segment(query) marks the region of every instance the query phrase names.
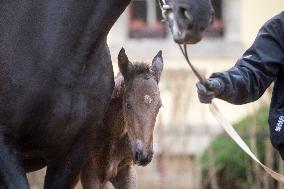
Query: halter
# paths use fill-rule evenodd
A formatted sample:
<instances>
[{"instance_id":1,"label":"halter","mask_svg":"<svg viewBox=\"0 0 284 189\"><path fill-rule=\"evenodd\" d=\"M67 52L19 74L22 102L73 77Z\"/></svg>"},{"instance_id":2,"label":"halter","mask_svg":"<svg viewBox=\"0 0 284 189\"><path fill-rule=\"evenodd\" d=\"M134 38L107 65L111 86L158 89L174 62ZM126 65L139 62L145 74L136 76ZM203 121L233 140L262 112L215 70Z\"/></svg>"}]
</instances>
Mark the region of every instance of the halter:
<instances>
[{"instance_id":1,"label":"halter","mask_svg":"<svg viewBox=\"0 0 284 189\"><path fill-rule=\"evenodd\" d=\"M171 11L172 13L172 7L168 4L164 1L166 0L157 0L159 4L161 11L162 11L163 21L168 21L168 15Z\"/></svg>"}]
</instances>

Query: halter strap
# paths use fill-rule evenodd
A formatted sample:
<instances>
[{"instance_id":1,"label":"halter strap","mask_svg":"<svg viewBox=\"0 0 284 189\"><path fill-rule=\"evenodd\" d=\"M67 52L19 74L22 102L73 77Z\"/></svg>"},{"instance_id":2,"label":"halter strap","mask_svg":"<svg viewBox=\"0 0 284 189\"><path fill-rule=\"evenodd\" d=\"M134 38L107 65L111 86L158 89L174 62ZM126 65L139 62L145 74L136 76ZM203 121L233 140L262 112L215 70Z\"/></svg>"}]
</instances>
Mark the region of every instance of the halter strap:
<instances>
[{"instance_id":1,"label":"halter strap","mask_svg":"<svg viewBox=\"0 0 284 189\"><path fill-rule=\"evenodd\" d=\"M163 19L163 21L167 21L168 20L167 15L171 10L172 12L172 7L165 2L165 0L157 0L162 13Z\"/></svg>"}]
</instances>

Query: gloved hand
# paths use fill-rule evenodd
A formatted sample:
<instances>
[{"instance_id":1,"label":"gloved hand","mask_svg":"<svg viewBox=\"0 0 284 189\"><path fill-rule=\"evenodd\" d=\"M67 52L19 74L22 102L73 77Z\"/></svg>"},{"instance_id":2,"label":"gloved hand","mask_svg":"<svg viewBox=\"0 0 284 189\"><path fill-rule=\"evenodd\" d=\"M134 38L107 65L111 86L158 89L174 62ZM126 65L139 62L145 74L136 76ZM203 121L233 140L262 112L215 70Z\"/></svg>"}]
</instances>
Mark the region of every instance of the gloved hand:
<instances>
[{"instance_id":1,"label":"gloved hand","mask_svg":"<svg viewBox=\"0 0 284 189\"><path fill-rule=\"evenodd\" d=\"M199 82L196 84L199 101L202 103L210 104L213 98L217 97L223 92L225 87L225 83L220 79L216 78L210 78L208 79L207 79L204 85Z\"/></svg>"}]
</instances>

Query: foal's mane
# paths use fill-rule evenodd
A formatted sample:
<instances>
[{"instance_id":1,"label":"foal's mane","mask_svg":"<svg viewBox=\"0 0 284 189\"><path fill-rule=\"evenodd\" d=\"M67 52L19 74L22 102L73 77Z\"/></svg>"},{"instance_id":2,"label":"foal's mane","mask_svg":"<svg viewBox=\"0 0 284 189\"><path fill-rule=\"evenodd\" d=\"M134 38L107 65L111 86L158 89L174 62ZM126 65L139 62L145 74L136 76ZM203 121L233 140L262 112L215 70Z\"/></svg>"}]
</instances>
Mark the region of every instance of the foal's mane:
<instances>
[{"instance_id":1,"label":"foal's mane","mask_svg":"<svg viewBox=\"0 0 284 189\"><path fill-rule=\"evenodd\" d=\"M143 74L148 75L150 72L150 65L146 63L142 62L135 62L132 67L131 71L128 73L127 73L129 77L128 80L132 79L138 75ZM114 79L115 84L114 89L112 95L112 99L120 97L123 95L125 85L125 81L123 76L119 71L118 73Z\"/></svg>"}]
</instances>

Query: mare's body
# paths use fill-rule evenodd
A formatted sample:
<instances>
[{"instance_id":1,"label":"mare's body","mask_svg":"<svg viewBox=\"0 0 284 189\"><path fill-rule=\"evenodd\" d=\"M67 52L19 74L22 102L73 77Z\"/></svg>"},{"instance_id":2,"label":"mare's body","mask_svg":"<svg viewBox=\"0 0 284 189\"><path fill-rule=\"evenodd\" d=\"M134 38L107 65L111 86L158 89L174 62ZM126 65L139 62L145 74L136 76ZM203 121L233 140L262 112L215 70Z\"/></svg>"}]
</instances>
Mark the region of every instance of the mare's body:
<instances>
[{"instance_id":1,"label":"mare's body","mask_svg":"<svg viewBox=\"0 0 284 189\"><path fill-rule=\"evenodd\" d=\"M106 37L112 25L128 4L130 0L86 1L59 1L51 0L33 1L29 0L25 1L15 0L17 1L0 1L0 119L0 187L8 188L23 189L29 188L24 171L31 171L36 170L46 165L48 166L45 184L45 188L69 188L79 173L81 163L88 152L92 142L88 137L88 132L93 132L101 127L102 119L111 96L113 87L113 74L110 56L106 41Z\"/></svg>"}]
</instances>

